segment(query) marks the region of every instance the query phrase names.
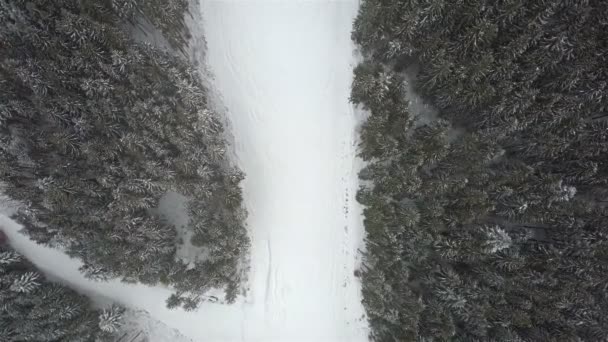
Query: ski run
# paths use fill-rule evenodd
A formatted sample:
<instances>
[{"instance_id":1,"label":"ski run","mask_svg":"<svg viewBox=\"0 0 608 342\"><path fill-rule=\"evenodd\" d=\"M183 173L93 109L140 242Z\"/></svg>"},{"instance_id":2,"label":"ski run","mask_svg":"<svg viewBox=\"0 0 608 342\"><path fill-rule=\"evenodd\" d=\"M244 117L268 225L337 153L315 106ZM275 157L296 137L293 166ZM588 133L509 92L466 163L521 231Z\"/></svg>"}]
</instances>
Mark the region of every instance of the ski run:
<instances>
[{"instance_id":1,"label":"ski run","mask_svg":"<svg viewBox=\"0 0 608 342\"><path fill-rule=\"evenodd\" d=\"M100 301L111 300L143 313L129 318L129 324L140 326L151 342L175 341L367 341L368 329L361 301L360 284L354 273L359 264L363 235L361 209L354 198L358 185L357 174L361 162L356 158L357 126L361 119L348 100L353 69L356 59L350 32L359 2L347 1L202 1L201 8L205 35L207 42L205 63L214 77L211 81L228 118L236 162L248 176L243 183L245 204L249 213L247 224L252 242L246 294L230 305L205 303L195 312L167 309L164 302L171 292L164 288L125 284L115 281L105 283L88 281L78 271L79 263L59 251L36 245L18 232L20 227L3 215L0 220L13 246L48 274L51 279L63 282Z\"/></svg>"}]
</instances>

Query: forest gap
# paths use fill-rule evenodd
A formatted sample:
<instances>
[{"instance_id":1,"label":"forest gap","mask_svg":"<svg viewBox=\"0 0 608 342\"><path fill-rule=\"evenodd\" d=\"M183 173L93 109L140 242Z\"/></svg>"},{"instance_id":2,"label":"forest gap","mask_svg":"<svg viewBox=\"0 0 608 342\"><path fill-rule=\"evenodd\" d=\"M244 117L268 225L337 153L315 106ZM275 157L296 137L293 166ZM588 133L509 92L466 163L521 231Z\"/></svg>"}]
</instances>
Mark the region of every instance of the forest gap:
<instances>
[{"instance_id":1,"label":"forest gap","mask_svg":"<svg viewBox=\"0 0 608 342\"><path fill-rule=\"evenodd\" d=\"M336 341L367 340L367 327L360 301L360 286L353 274L357 266L357 251L362 239L360 210L353 198L357 188L355 154L357 118L348 99L355 60L350 35L352 21L357 11L357 1L321 2L244 2L208 1L203 4L204 28L208 44L207 64L215 77L214 82L228 111L238 163L247 176L243 184L245 201L249 214L248 225L252 240L250 287L245 304L243 335L254 339Z\"/></svg>"}]
</instances>

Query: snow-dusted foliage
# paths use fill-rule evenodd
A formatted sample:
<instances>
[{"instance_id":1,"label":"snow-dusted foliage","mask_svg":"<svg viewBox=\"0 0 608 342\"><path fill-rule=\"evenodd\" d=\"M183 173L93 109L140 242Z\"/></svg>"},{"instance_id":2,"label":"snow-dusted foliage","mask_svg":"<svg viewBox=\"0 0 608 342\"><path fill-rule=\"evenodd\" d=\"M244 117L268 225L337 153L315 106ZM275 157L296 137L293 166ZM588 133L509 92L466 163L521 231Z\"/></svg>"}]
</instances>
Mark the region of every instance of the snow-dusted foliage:
<instances>
[{"instance_id":1,"label":"snow-dusted foliage","mask_svg":"<svg viewBox=\"0 0 608 342\"><path fill-rule=\"evenodd\" d=\"M486 248L487 253L495 253L505 249L511 247L513 242L512 239L505 230L498 226L492 226L485 229L486 240L485 242Z\"/></svg>"},{"instance_id":2,"label":"snow-dusted foliage","mask_svg":"<svg viewBox=\"0 0 608 342\"><path fill-rule=\"evenodd\" d=\"M20 255L12 251L3 251L0 255L0 265L6 265L14 263L19 261L21 257Z\"/></svg>"},{"instance_id":3,"label":"snow-dusted foliage","mask_svg":"<svg viewBox=\"0 0 608 342\"><path fill-rule=\"evenodd\" d=\"M180 49L186 44L189 34L184 19L184 15L188 8L189 0L111 0L111 10L118 15L122 21L126 21L140 25L143 19L148 20L156 28L160 30L165 38L173 48Z\"/></svg>"},{"instance_id":4,"label":"snow-dusted foliage","mask_svg":"<svg viewBox=\"0 0 608 342\"><path fill-rule=\"evenodd\" d=\"M607 1L530 1L363 0L351 37L360 45L365 59L355 70L351 100L371 112L361 131L361 156L370 163L360 174L366 185L358 194L358 200L365 205L365 224L368 235L367 252L362 273L364 303L370 319L373 339L382 341L600 341L608 335L606 285L607 264L608 184L607 86L608 70ZM437 110L438 117L420 121L410 93L402 92L406 83Z\"/></svg>"},{"instance_id":5,"label":"snow-dusted foliage","mask_svg":"<svg viewBox=\"0 0 608 342\"><path fill-rule=\"evenodd\" d=\"M122 29L125 20L140 15L168 30L173 23L174 44L180 43L177 35L184 34L182 19L185 1L55 1L33 2L0 0L1 39L4 52L0 58L0 94L0 170L5 187L2 191L25 206L15 217L26 226L26 232L38 242L61 246L72 256L84 260L83 271L92 278L101 280L118 277L130 282L172 284L181 296L196 295L212 287L225 288L232 299L241 280L237 264L247 250L249 242L242 224L245 214L241 206L240 172L230 167L226 157L221 120L208 106L207 93L195 69L180 59L147 45L134 43ZM191 221L192 243L208 250L208 257L191 267L176 259L177 232L175 228L154 211L161 197L170 190L187 196Z\"/></svg>"},{"instance_id":6,"label":"snow-dusted foliage","mask_svg":"<svg viewBox=\"0 0 608 342\"><path fill-rule=\"evenodd\" d=\"M110 308L103 310L99 316L99 328L103 331L107 333L116 333L121 327L122 321L122 317L124 312L124 308L117 306L111 306Z\"/></svg>"},{"instance_id":7,"label":"snow-dusted foliage","mask_svg":"<svg viewBox=\"0 0 608 342\"><path fill-rule=\"evenodd\" d=\"M34 272L28 272L21 274L18 278L14 279L13 283L11 284L9 288L11 291L25 293L29 293L36 289L41 284L37 280L39 279L40 275Z\"/></svg>"},{"instance_id":8,"label":"snow-dusted foliage","mask_svg":"<svg viewBox=\"0 0 608 342\"><path fill-rule=\"evenodd\" d=\"M64 286L47 281L34 267L9 248L6 244L1 244L0 249L0 254L3 258L0 264L0 341L6 342L29 341L35 342L48 341L80 341L84 342L113 341L118 337L112 334L117 330L108 328L120 326L120 315L114 313L122 312L120 307L114 307L110 309L112 314L104 316L106 312L99 312L92 308L89 300Z\"/></svg>"}]
</instances>

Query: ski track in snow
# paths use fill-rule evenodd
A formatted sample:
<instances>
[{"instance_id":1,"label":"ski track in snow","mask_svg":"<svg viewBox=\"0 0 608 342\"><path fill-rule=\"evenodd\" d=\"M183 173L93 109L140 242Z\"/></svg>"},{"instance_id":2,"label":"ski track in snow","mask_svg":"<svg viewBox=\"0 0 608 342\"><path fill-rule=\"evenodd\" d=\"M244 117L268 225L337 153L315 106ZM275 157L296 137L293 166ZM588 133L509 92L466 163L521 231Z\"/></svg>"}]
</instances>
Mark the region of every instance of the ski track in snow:
<instances>
[{"instance_id":1,"label":"ski track in snow","mask_svg":"<svg viewBox=\"0 0 608 342\"><path fill-rule=\"evenodd\" d=\"M247 175L243 185L245 204L249 212L247 223L252 241L251 264L247 296L230 305L203 303L197 313L165 309L165 299L171 294L166 288L124 284L117 281L97 283L85 279L77 270L80 263L55 250L38 246L16 231L20 228L5 216L0 216L0 223L5 229L13 246L53 277L67 283L96 298L108 298L133 308L146 310L152 318L196 341L367 341L368 328L362 305L359 280L353 276L359 262L358 248L362 245L363 234L361 210L354 197L358 186L357 174L361 162L356 157L358 115L348 101L353 68L356 62L350 32L358 4L357 0L342 1L203 1L201 8L207 43L206 63L214 76L214 85L228 111L237 162ZM177 340L177 334L151 333L150 341Z\"/></svg>"}]
</instances>

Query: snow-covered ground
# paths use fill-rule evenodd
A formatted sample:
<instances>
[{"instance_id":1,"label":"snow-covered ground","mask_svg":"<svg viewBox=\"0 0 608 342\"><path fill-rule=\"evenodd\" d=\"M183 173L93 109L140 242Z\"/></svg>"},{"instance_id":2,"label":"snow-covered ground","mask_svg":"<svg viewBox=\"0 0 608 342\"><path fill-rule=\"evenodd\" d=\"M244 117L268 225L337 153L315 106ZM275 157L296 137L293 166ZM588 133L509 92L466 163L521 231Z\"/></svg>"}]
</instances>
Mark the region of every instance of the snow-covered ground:
<instances>
[{"instance_id":1,"label":"snow-covered ground","mask_svg":"<svg viewBox=\"0 0 608 342\"><path fill-rule=\"evenodd\" d=\"M368 330L361 299L359 281L353 276L359 261L358 249L362 244L363 234L361 210L354 198L357 187L356 130L359 120L348 100L355 58L350 32L358 0L337 1L203 1L202 8L207 45L206 62L215 77L213 83L226 108L233 136L236 161L248 176L243 184L245 200L249 215L247 224L252 238L251 270L247 295L232 305L205 303L197 312L171 311L164 307L169 290L115 282L97 283L86 280L77 270L79 263L54 250L38 246L17 232L18 226L4 216L0 216L0 225L5 228L13 245L49 274L96 298L109 298L130 307L147 311L151 318L139 314L139 326L149 334L150 341L190 341L172 329L196 341L367 341Z\"/></svg>"},{"instance_id":2,"label":"snow-covered ground","mask_svg":"<svg viewBox=\"0 0 608 342\"><path fill-rule=\"evenodd\" d=\"M245 306L243 332L250 339L264 340L349 341L366 340L367 332L360 297L360 286L353 274L356 268L357 251L362 239L360 210L354 199L357 175L355 160L356 118L348 99L355 60L350 35L352 21L356 13L358 1L246 1L210 1L203 3L202 11L207 44L207 63L215 77L214 82L227 107L236 144L238 163L248 176L243 184L246 204L250 214L248 221L252 242L251 288Z\"/></svg>"}]
</instances>

